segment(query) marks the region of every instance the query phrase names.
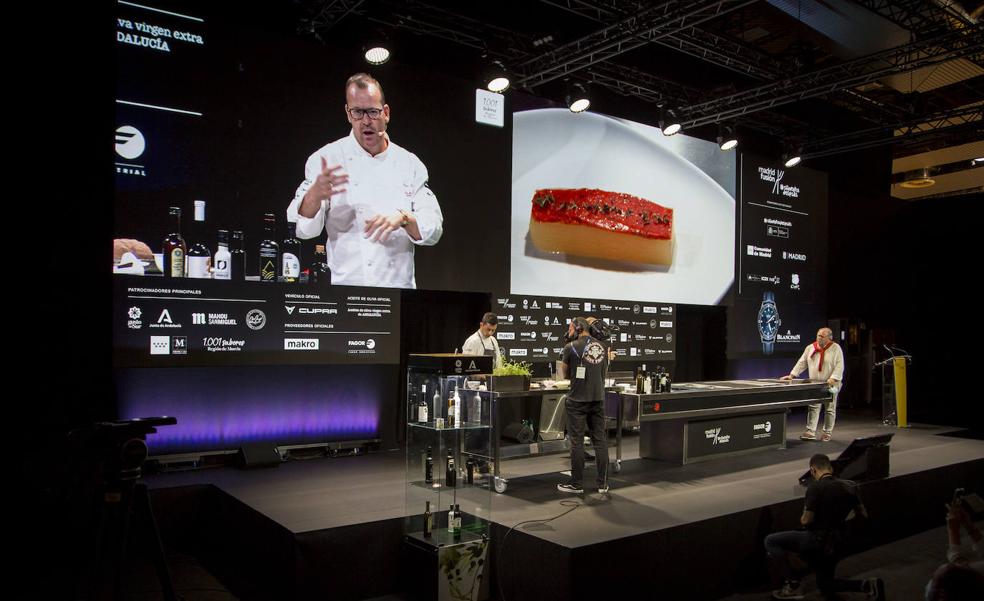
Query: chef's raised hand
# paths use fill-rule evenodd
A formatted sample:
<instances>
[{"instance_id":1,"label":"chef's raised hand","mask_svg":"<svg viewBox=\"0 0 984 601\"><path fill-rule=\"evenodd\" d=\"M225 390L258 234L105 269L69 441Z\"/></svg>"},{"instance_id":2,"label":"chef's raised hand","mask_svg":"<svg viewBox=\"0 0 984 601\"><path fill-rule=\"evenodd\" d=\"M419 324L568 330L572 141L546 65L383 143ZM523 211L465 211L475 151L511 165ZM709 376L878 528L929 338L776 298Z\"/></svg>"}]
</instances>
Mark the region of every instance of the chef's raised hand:
<instances>
[{"instance_id":1,"label":"chef's raised hand","mask_svg":"<svg viewBox=\"0 0 984 601\"><path fill-rule=\"evenodd\" d=\"M305 217L313 217L320 208L320 203L326 200L330 201L333 196L345 192L344 184L348 183L348 175L343 171L341 165L328 165L324 157L320 157L321 163L321 171L315 179L312 185L305 194L298 212Z\"/></svg>"}]
</instances>

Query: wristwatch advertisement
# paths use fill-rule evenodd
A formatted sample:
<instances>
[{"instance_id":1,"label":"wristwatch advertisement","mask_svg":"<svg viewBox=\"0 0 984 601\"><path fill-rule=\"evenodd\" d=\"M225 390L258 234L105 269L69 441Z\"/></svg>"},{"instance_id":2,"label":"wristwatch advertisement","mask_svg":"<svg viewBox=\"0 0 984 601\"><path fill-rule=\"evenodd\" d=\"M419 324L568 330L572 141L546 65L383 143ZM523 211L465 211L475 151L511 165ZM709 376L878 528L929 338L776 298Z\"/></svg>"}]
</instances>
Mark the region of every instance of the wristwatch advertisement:
<instances>
[{"instance_id":1,"label":"wristwatch advertisement","mask_svg":"<svg viewBox=\"0 0 984 601\"><path fill-rule=\"evenodd\" d=\"M757 317L757 325L762 345L762 353L770 356L773 352L777 334L782 323L778 311L775 301L775 294L771 291L764 291L763 298Z\"/></svg>"}]
</instances>

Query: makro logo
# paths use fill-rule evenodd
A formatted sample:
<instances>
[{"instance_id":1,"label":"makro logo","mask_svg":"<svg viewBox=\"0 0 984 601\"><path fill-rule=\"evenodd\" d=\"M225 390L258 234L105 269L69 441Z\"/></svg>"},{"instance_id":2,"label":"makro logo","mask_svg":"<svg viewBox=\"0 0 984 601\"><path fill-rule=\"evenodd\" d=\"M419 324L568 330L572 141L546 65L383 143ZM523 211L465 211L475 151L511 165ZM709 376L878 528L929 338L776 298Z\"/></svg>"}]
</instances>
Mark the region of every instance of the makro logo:
<instances>
[{"instance_id":1,"label":"makro logo","mask_svg":"<svg viewBox=\"0 0 984 601\"><path fill-rule=\"evenodd\" d=\"M805 262L807 259L806 255L801 253L794 253L783 251L782 256L783 260L791 260Z\"/></svg>"},{"instance_id":2,"label":"makro logo","mask_svg":"<svg viewBox=\"0 0 984 601\"><path fill-rule=\"evenodd\" d=\"M135 159L142 155L146 147L145 139L142 133L135 127L129 125L125 125L116 129L115 136L115 149L117 154L124 159L131 160Z\"/></svg>"},{"instance_id":3,"label":"makro logo","mask_svg":"<svg viewBox=\"0 0 984 601\"><path fill-rule=\"evenodd\" d=\"M515 332L497 332L495 337L499 340L515 340Z\"/></svg>"},{"instance_id":4,"label":"makro logo","mask_svg":"<svg viewBox=\"0 0 984 601\"><path fill-rule=\"evenodd\" d=\"M643 309L643 313L650 314L655 314L659 312L659 308L658 307L648 306L644 306Z\"/></svg>"},{"instance_id":5,"label":"makro logo","mask_svg":"<svg viewBox=\"0 0 984 601\"><path fill-rule=\"evenodd\" d=\"M673 326L673 322L671 321L660 321L658 325L662 328L672 328Z\"/></svg>"},{"instance_id":6,"label":"makro logo","mask_svg":"<svg viewBox=\"0 0 984 601\"><path fill-rule=\"evenodd\" d=\"M527 356L528 352L527 353L527 349L510 349L509 354L511 356Z\"/></svg>"},{"instance_id":7,"label":"makro logo","mask_svg":"<svg viewBox=\"0 0 984 601\"><path fill-rule=\"evenodd\" d=\"M711 439L713 445L722 444L726 444L730 442L730 435L721 433L722 428L718 427L705 430L705 439Z\"/></svg>"},{"instance_id":8,"label":"makro logo","mask_svg":"<svg viewBox=\"0 0 984 601\"><path fill-rule=\"evenodd\" d=\"M284 339L284 350L292 351L295 350L319 350L319 339Z\"/></svg>"}]
</instances>

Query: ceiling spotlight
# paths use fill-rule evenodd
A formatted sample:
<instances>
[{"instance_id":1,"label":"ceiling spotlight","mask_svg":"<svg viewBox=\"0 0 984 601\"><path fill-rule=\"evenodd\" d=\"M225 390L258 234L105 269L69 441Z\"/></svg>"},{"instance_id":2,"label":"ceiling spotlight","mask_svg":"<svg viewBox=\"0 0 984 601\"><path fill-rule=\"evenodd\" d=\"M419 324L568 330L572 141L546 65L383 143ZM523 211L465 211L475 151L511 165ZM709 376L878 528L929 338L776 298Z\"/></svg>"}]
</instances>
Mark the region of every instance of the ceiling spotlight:
<instances>
[{"instance_id":1,"label":"ceiling spotlight","mask_svg":"<svg viewBox=\"0 0 984 601\"><path fill-rule=\"evenodd\" d=\"M507 90L511 83L506 69L502 62L498 61L493 61L488 68L484 79L488 90L497 93L501 93Z\"/></svg>"},{"instance_id":2,"label":"ceiling spotlight","mask_svg":"<svg viewBox=\"0 0 984 601\"><path fill-rule=\"evenodd\" d=\"M794 167L800 163L802 159L802 147L791 143L786 143L784 147L784 151L782 155L782 160L786 168L790 168Z\"/></svg>"},{"instance_id":3,"label":"ceiling spotlight","mask_svg":"<svg viewBox=\"0 0 984 601\"><path fill-rule=\"evenodd\" d=\"M565 96L565 101L571 112L578 113L585 111L590 107L591 103L586 87L580 83L569 83L567 87L567 92Z\"/></svg>"},{"instance_id":4,"label":"ceiling spotlight","mask_svg":"<svg viewBox=\"0 0 984 601\"><path fill-rule=\"evenodd\" d=\"M387 62L391 56L391 51L388 44L383 36L379 35L363 46L364 58L368 64L379 66Z\"/></svg>"},{"instance_id":5,"label":"ceiling spotlight","mask_svg":"<svg viewBox=\"0 0 984 601\"><path fill-rule=\"evenodd\" d=\"M717 138L717 142L719 145L720 150L725 151L731 150L737 147L739 142L735 133L735 128L732 126L720 126Z\"/></svg>"},{"instance_id":6,"label":"ceiling spotlight","mask_svg":"<svg viewBox=\"0 0 984 601\"><path fill-rule=\"evenodd\" d=\"M899 185L904 188L913 189L919 189L931 187L935 184L935 180L930 177L930 168L923 168L917 170L908 172L904 174L903 180Z\"/></svg>"},{"instance_id":7,"label":"ceiling spotlight","mask_svg":"<svg viewBox=\"0 0 984 601\"><path fill-rule=\"evenodd\" d=\"M660 117L658 125L664 136L671 136L681 131L682 125L679 121L676 111L668 107L661 107Z\"/></svg>"}]
</instances>

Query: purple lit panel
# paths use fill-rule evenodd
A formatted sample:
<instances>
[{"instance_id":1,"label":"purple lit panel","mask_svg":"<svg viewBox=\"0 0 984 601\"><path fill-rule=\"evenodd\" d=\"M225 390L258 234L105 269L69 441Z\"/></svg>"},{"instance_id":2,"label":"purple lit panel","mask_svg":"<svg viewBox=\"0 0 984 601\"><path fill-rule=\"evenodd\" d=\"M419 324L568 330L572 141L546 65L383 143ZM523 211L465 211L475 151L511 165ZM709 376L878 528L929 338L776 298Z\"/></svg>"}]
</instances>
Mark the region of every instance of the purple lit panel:
<instances>
[{"instance_id":1,"label":"purple lit panel","mask_svg":"<svg viewBox=\"0 0 984 601\"><path fill-rule=\"evenodd\" d=\"M270 442L281 445L380 437L380 417L386 404L394 405L398 387L396 366L285 366L123 369L116 371L120 419L167 415L177 417L178 425L162 427L147 439L152 454L236 449L244 442Z\"/></svg>"},{"instance_id":2,"label":"purple lit panel","mask_svg":"<svg viewBox=\"0 0 984 601\"><path fill-rule=\"evenodd\" d=\"M778 378L788 374L796 362L797 357L786 358L763 358L732 360L728 362L728 379L745 379Z\"/></svg>"}]
</instances>

